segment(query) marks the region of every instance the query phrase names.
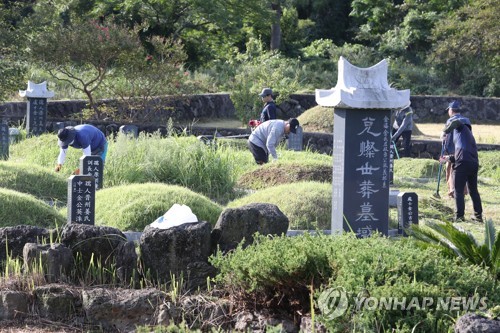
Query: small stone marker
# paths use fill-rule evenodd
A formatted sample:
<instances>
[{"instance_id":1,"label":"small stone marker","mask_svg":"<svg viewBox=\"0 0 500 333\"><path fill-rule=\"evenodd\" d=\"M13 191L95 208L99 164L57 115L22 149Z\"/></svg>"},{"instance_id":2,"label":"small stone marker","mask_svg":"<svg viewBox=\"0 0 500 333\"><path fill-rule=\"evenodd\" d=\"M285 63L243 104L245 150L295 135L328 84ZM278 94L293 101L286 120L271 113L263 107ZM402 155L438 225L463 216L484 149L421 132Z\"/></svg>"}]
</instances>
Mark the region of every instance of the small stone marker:
<instances>
[{"instance_id":1,"label":"small stone marker","mask_svg":"<svg viewBox=\"0 0 500 333\"><path fill-rule=\"evenodd\" d=\"M68 208L67 223L76 223L94 225L95 223L95 196L96 190L94 177L86 175L71 175L68 180Z\"/></svg>"},{"instance_id":2,"label":"small stone marker","mask_svg":"<svg viewBox=\"0 0 500 333\"><path fill-rule=\"evenodd\" d=\"M46 131L47 109L47 99L54 96L54 92L48 91L47 88L47 82L45 81L39 84L36 84L31 81L28 81L28 89L24 91L19 91L19 96L28 98L27 113L27 121L26 128L28 136L38 136Z\"/></svg>"},{"instance_id":3,"label":"small stone marker","mask_svg":"<svg viewBox=\"0 0 500 333\"><path fill-rule=\"evenodd\" d=\"M400 192L397 197L398 201L397 205L398 215L398 234L406 236L405 229L409 228L411 224L418 224L418 195L413 192Z\"/></svg>"},{"instance_id":4,"label":"small stone marker","mask_svg":"<svg viewBox=\"0 0 500 333\"><path fill-rule=\"evenodd\" d=\"M10 139L9 134L9 129L7 124L1 122L0 127L0 160L7 160L9 157L9 143Z\"/></svg>"},{"instance_id":5,"label":"small stone marker","mask_svg":"<svg viewBox=\"0 0 500 333\"><path fill-rule=\"evenodd\" d=\"M123 125L119 128L119 132L131 137L136 138L138 137L138 126L134 125Z\"/></svg>"},{"instance_id":6,"label":"small stone marker","mask_svg":"<svg viewBox=\"0 0 500 333\"><path fill-rule=\"evenodd\" d=\"M89 175L94 177L95 181L95 186L96 190L103 188L103 170L104 164L102 160L101 156L95 155L89 156L82 156L80 159L80 175Z\"/></svg>"},{"instance_id":7,"label":"small stone marker","mask_svg":"<svg viewBox=\"0 0 500 333\"><path fill-rule=\"evenodd\" d=\"M9 128L9 138L10 144L12 144L16 143L20 141L21 135L20 130L17 128Z\"/></svg>"},{"instance_id":8,"label":"small stone marker","mask_svg":"<svg viewBox=\"0 0 500 333\"><path fill-rule=\"evenodd\" d=\"M290 132L288 135L287 146L288 150L301 151L302 151L303 143L303 130L301 126L298 126L295 133Z\"/></svg>"}]
</instances>

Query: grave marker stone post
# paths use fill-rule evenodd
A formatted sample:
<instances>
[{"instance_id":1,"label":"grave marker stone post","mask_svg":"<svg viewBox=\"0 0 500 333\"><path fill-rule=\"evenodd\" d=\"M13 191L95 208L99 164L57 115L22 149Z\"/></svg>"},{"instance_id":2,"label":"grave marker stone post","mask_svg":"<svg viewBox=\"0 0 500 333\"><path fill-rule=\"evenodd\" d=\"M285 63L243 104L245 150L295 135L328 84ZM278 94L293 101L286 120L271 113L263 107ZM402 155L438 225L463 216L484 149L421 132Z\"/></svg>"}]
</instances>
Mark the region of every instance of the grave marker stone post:
<instances>
[{"instance_id":1,"label":"grave marker stone post","mask_svg":"<svg viewBox=\"0 0 500 333\"><path fill-rule=\"evenodd\" d=\"M67 223L76 223L94 225L95 223L95 196L96 190L94 177L87 175L73 175L68 178L68 200Z\"/></svg>"},{"instance_id":2,"label":"grave marker stone post","mask_svg":"<svg viewBox=\"0 0 500 333\"><path fill-rule=\"evenodd\" d=\"M28 101L27 107L26 128L28 136L38 136L46 131L47 111L47 99L54 96L54 92L47 90L47 82L45 81L39 84L36 84L31 81L28 81L28 88L24 91L19 90L19 95L22 97L27 97Z\"/></svg>"},{"instance_id":3,"label":"grave marker stone post","mask_svg":"<svg viewBox=\"0 0 500 333\"><path fill-rule=\"evenodd\" d=\"M338 63L338 79L336 87L329 90L316 90L316 101L318 105L334 108L334 122L335 126L333 148L332 207L332 234L347 231L355 232L358 237L367 237L377 231L388 236L389 216L389 181L391 126L390 122L392 109L409 105L410 90L398 91L390 87L387 81L387 62L384 60L369 68L359 68L354 66L341 56Z\"/></svg>"},{"instance_id":4,"label":"grave marker stone post","mask_svg":"<svg viewBox=\"0 0 500 333\"><path fill-rule=\"evenodd\" d=\"M119 127L119 132L124 134L133 138L137 138L138 136L138 126L134 125L123 125Z\"/></svg>"},{"instance_id":5,"label":"grave marker stone post","mask_svg":"<svg viewBox=\"0 0 500 333\"><path fill-rule=\"evenodd\" d=\"M95 186L96 190L103 188L103 170L104 164L100 155L92 155L90 156L82 156L79 163L80 169L80 175L89 175L94 177L95 181Z\"/></svg>"},{"instance_id":6,"label":"grave marker stone post","mask_svg":"<svg viewBox=\"0 0 500 333\"><path fill-rule=\"evenodd\" d=\"M397 199L398 223L398 234L400 235L407 236L405 230L409 228L413 224L418 224L418 195L413 192L402 192L398 194Z\"/></svg>"},{"instance_id":7,"label":"grave marker stone post","mask_svg":"<svg viewBox=\"0 0 500 333\"><path fill-rule=\"evenodd\" d=\"M295 133L290 132L288 135L287 145L287 149L290 150L298 151L302 151L303 143L303 130L301 126L298 126Z\"/></svg>"},{"instance_id":8,"label":"grave marker stone post","mask_svg":"<svg viewBox=\"0 0 500 333\"><path fill-rule=\"evenodd\" d=\"M9 156L9 141L10 143L9 129L8 124L7 124L3 122L1 123L0 124L0 160L8 160Z\"/></svg>"}]
</instances>

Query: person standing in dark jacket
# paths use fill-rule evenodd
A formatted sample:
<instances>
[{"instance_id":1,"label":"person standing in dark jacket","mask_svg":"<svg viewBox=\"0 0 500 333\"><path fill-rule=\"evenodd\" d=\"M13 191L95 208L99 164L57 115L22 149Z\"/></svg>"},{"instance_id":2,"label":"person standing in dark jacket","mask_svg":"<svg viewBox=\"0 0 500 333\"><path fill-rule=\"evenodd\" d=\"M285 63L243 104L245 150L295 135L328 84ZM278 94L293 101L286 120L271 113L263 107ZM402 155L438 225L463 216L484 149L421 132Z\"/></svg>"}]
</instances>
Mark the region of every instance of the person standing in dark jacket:
<instances>
[{"instance_id":1,"label":"person standing in dark jacket","mask_svg":"<svg viewBox=\"0 0 500 333\"><path fill-rule=\"evenodd\" d=\"M398 110L395 115L392 132L392 140L395 144L401 136L403 138L404 156L411 157L411 138L413 126L413 112L412 107L408 106Z\"/></svg>"},{"instance_id":2,"label":"person standing in dark jacket","mask_svg":"<svg viewBox=\"0 0 500 333\"><path fill-rule=\"evenodd\" d=\"M277 118L276 113L276 105L273 99L272 94L273 94L272 89L268 88L264 88L260 94L259 95L262 99L262 100L265 104L260 116L260 122L262 123L268 120L276 119Z\"/></svg>"},{"instance_id":3,"label":"person standing in dark jacket","mask_svg":"<svg viewBox=\"0 0 500 333\"><path fill-rule=\"evenodd\" d=\"M482 214L483 210L480 196L477 186L477 181L479 165L478 155L476 142L471 130L471 125L463 122L459 117L446 124L444 131L447 135L446 141L453 140L454 150L453 155L447 155L440 157L440 163L450 162L454 163L453 167L454 179L455 203L456 207L455 212L455 222L465 221L465 209L464 190L466 183L472 200L474 213L471 219L476 222L483 222ZM449 142L445 142L445 145L452 144Z\"/></svg>"}]
</instances>

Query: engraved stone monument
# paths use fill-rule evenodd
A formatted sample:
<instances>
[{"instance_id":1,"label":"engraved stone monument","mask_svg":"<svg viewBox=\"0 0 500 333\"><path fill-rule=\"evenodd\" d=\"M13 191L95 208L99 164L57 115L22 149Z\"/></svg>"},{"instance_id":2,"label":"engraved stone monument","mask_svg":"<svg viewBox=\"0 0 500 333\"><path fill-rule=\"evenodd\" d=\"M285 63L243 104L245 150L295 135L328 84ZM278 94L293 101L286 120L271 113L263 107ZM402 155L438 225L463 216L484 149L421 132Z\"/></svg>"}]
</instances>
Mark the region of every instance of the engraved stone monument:
<instances>
[{"instance_id":1,"label":"engraved stone monument","mask_svg":"<svg viewBox=\"0 0 500 333\"><path fill-rule=\"evenodd\" d=\"M54 97L54 92L47 90L47 85L46 81L39 84L36 84L31 81L28 81L28 88L24 91L19 90L19 95L22 97L27 97L28 101L27 108L27 113L26 128L28 136L37 136L45 132L46 128L47 112L47 99Z\"/></svg>"},{"instance_id":2,"label":"engraved stone monument","mask_svg":"<svg viewBox=\"0 0 500 333\"><path fill-rule=\"evenodd\" d=\"M94 225L95 221L95 196L96 190L94 177L86 175L73 175L68 178L68 200L67 223L76 223Z\"/></svg>"},{"instance_id":3,"label":"engraved stone monument","mask_svg":"<svg viewBox=\"0 0 500 333\"><path fill-rule=\"evenodd\" d=\"M298 151L302 151L303 143L303 130L301 126L298 126L295 133L290 132L288 135L287 145L287 149L290 150Z\"/></svg>"},{"instance_id":4,"label":"engraved stone monument","mask_svg":"<svg viewBox=\"0 0 500 333\"><path fill-rule=\"evenodd\" d=\"M101 189L103 185L103 170L104 164L100 155L92 155L90 156L82 156L80 159L80 174L93 176L95 180L95 184L96 190Z\"/></svg>"},{"instance_id":5,"label":"engraved stone monument","mask_svg":"<svg viewBox=\"0 0 500 333\"><path fill-rule=\"evenodd\" d=\"M398 194L397 199L398 223L398 234L406 236L405 230L409 228L413 224L418 224L418 195L413 192L402 192Z\"/></svg>"},{"instance_id":6,"label":"engraved stone monument","mask_svg":"<svg viewBox=\"0 0 500 333\"><path fill-rule=\"evenodd\" d=\"M10 142L9 133L9 128L7 124L5 123L0 123L0 160L7 160L9 157L9 140Z\"/></svg>"},{"instance_id":7,"label":"engraved stone monument","mask_svg":"<svg viewBox=\"0 0 500 333\"><path fill-rule=\"evenodd\" d=\"M355 232L358 237L367 237L376 231L388 235L390 145L391 141L391 110L409 105L410 90L398 91L390 87L387 81L387 62L384 60L369 68L357 68L341 56L338 63L338 81L334 88L327 90L316 90L316 101L318 105L334 108L334 121L335 127L333 149L332 234L347 231Z\"/></svg>"}]
</instances>

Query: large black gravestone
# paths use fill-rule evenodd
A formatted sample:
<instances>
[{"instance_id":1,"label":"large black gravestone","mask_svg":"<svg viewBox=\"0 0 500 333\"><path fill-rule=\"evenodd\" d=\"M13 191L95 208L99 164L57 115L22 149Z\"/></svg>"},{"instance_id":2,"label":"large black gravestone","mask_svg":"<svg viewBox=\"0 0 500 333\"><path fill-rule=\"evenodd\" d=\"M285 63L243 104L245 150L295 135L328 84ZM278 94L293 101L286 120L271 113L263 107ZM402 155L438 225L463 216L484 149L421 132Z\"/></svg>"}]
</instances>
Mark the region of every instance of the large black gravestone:
<instances>
[{"instance_id":1,"label":"large black gravestone","mask_svg":"<svg viewBox=\"0 0 500 333\"><path fill-rule=\"evenodd\" d=\"M405 230L410 227L411 224L418 224L418 195L413 192L402 192L398 194L397 200L398 220L398 234L406 236Z\"/></svg>"},{"instance_id":2,"label":"large black gravestone","mask_svg":"<svg viewBox=\"0 0 500 333\"><path fill-rule=\"evenodd\" d=\"M29 136L38 136L45 132L46 128L47 108L47 98L43 98L29 97L27 107L27 125L26 129Z\"/></svg>"},{"instance_id":3,"label":"large black gravestone","mask_svg":"<svg viewBox=\"0 0 500 333\"><path fill-rule=\"evenodd\" d=\"M368 237L374 232L378 231L386 235L388 234L389 184L390 142L390 110L357 109L357 110L336 108L334 114L335 132L334 130L333 168L332 230L354 231L358 237Z\"/></svg>"},{"instance_id":4,"label":"large black gravestone","mask_svg":"<svg viewBox=\"0 0 500 333\"><path fill-rule=\"evenodd\" d=\"M101 156L95 155L90 156L82 156L80 159L80 175L89 175L94 177L96 190L103 188L103 168L104 164L102 160Z\"/></svg>"},{"instance_id":5,"label":"large black gravestone","mask_svg":"<svg viewBox=\"0 0 500 333\"><path fill-rule=\"evenodd\" d=\"M68 180L68 208L67 223L76 223L94 225L95 217L95 196L96 190L94 177L85 175L71 175Z\"/></svg>"},{"instance_id":6,"label":"large black gravestone","mask_svg":"<svg viewBox=\"0 0 500 333\"><path fill-rule=\"evenodd\" d=\"M288 134L287 147L290 150L298 151L302 151L303 143L303 130L301 126L297 126L296 133L291 133L291 132Z\"/></svg>"},{"instance_id":7,"label":"large black gravestone","mask_svg":"<svg viewBox=\"0 0 500 333\"><path fill-rule=\"evenodd\" d=\"M0 123L0 160L7 160L9 156L9 143L10 139L9 134L9 128L7 124Z\"/></svg>"}]
</instances>

